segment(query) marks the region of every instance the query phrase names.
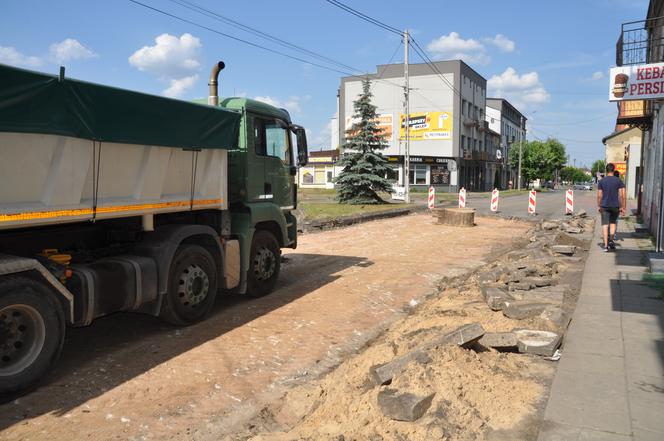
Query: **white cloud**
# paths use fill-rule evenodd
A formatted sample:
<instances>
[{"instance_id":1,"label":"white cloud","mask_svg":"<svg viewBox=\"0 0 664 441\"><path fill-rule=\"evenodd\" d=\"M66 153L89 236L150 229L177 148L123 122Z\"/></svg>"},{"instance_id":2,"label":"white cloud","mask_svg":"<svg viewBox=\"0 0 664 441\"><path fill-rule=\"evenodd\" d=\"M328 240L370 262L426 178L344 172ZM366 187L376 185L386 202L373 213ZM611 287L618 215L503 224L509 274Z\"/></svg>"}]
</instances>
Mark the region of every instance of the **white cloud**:
<instances>
[{"instance_id":1,"label":"white cloud","mask_svg":"<svg viewBox=\"0 0 664 441\"><path fill-rule=\"evenodd\" d=\"M515 48L515 42L504 35L499 33L494 37L484 39L485 42L494 46L498 48L502 52L509 53L514 52Z\"/></svg>"},{"instance_id":2,"label":"white cloud","mask_svg":"<svg viewBox=\"0 0 664 441\"><path fill-rule=\"evenodd\" d=\"M202 46L198 38L186 33L179 37L164 33L155 38L155 46L144 46L129 57L129 63L141 71L148 72L169 78L182 78L196 71L201 67L200 56L200 50Z\"/></svg>"},{"instance_id":3,"label":"white cloud","mask_svg":"<svg viewBox=\"0 0 664 441\"><path fill-rule=\"evenodd\" d=\"M550 100L550 96L540 81L537 72L530 72L519 75L513 67L508 67L504 72L499 75L492 76L487 82L487 86L490 90L489 95L496 97L506 98L522 111L530 107L544 104Z\"/></svg>"},{"instance_id":4,"label":"white cloud","mask_svg":"<svg viewBox=\"0 0 664 441\"><path fill-rule=\"evenodd\" d=\"M427 50L431 52L433 58L438 60L445 59L461 59L469 63L475 63L483 65L490 63L490 58L486 52L486 48L480 41L473 39L465 39L461 38L460 34L456 32L451 32L447 35L443 35L438 38L431 41L427 46Z\"/></svg>"},{"instance_id":5,"label":"white cloud","mask_svg":"<svg viewBox=\"0 0 664 441\"><path fill-rule=\"evenodd\" d=\"M68 38L60 42L51 44L49 51L49 59L53 62L59 64L63 64L68 61L73 60L96 58L100 56L74 39Z\"/></svg>"},{"instance_id":6,"label":"white cloud","mask_svg":"<svg viewBox=\"0 0 664 441\"><path fill-rule=\"evenodd\" d=\"M594 80L600 80L605 78L604 73L601 71L597 71L593 73L591 79Z\"/></svg>"},{"instance_id":7,"label":"white cloud","mask_svg":"<svg viewBox=\"0 0 664 441\"><path fill-rule=\"evenodd\" d=\"M43 64L43 60L41 58L33 56L27 56L17 51L14 47L10 47L0 46L0 63L20 67L37 67Z\"/></svg>"},{"instance_id":8,"label":"white cloud","mask_svg":"<svg viewBox=\"0 0 664 441\"><path fill-rule=\"evenodd\" d=\"M145 46L133 53L129 58L129 64L141 71L151 73L157 76L160 81L169 83L169 87L163 91L164 95L171 97L180 97L199 80L196 72L201 69L201 51L202 45L199 39L188 33L184 33L179 37L165 33L155 37L155 46Z\"/></svg>"},{"instance_id":9,"label":"white cloud","mask_svg":"<svg viewBox=\"0 0 664 441\"><path fill-rule=\"evenodd\" d=\"M189 76L179 79L170 79L170 86L162 92L165 96L173 98L178 98L182 96L187 90L193 86L198 79L198 75L197 74Z\"/></svg>"},{"instance_id":10,"label":"white cloud","mask_svg":"<svg viewBox=\"0 0 664 441\"><path fill-rule=\"evenodd\" d=\"M287 100L282 100L275 98L271 96L258 96L254 97L255 100L263 102L269 104L278 108L285 108L288 112L298 114L302 113L301 103L311 99L310 95L301 96L290 96Z\"/></svg>"},{"instance_id":11,"label":"white cloud","mask_svg":"<svg viewBox=\"0 0 664 441\"><path fill-rule=\"evenodd\" d=\"M328 122L316 135L312 137L311 146L314 148L330 149L336 147L336 145L333 146L329 145L331 141L331 137L333 126L333 124L337 123L338 119L331 118Z\"/></svg>"}]
</instances>

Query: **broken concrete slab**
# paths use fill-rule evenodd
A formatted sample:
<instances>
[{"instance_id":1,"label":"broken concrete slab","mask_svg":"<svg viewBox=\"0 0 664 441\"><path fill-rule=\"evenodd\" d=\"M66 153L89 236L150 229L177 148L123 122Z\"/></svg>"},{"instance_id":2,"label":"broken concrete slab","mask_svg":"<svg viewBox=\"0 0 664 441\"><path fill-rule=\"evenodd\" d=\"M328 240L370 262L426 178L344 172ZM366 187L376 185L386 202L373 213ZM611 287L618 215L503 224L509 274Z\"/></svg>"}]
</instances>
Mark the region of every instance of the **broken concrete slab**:
<instances>
[{"instance_id":1,"label":"broken concrete slab","mask_svg":"<svg viewBox=\"0 0 664 441\"><path fill-rule=\"evenodd\" d=\"M409 363L414 361L424 363L431 361L427 354L428 351L439 346L454 344L461 346L467 346L477 341L483 336L485 332L482 326L478 323L472 323L460 327L452 332L433 339L400 356L385 364L372 366L370 369L370 375L375 384L382 385L390 382L393 378L404 370Z\"/></svg>"},{"instance_id":2,"label":"broken concrete slab","mask_svg":"<svg viewBox=\"0 0 664 441\"><path fill-rule=\"evenodd\" d=\"M406 392L402 393L395 389L391 389L387 388L380 391L377 398L378 405L383 415L394 420L401 421L412 422L417 420L424 415L430 406L435 393L422 396Z\"/></svg>"},{"instance_id":3,"label":"broken concrete slab","mask_svg":"<svg viewBox=\"0 0 664 441\"><path fill-rule=\"evenodd\" d=\"M509 283L508 287L510 292L515 291L526 291L530 290L535 287L533 284L523 281L525 282L513 282Z\"/></svg>"},{"instance_id":4,"label":"broken concrete slab","mask_svg":"<svg viewBox=\"0 0 664 441\"><path fill-rule=\"evenodd\" d=\"M555 350L559 347L562 339L560 335L554 332L537 330L521 329L516 329L512 331L516 336L518 341L518 346L519 352L550 357L554 354Z\"/></svg>"},{"instance_id":5,"label":"broken concrete slab","mask_svg":"<svg viewBox=\"0 0 664 441\"><path fill-rule=\"evenodd\" d=\"M522 282L531 284L535 286L536 287L544 287L552 285L553 281L553 279L549 277L527 277L522 280Z\"/></svg>"},{"instance_id":6,"label":"broken concrete slab","mask_svg":"<svg viewBox=\"0 0 664 441\"><path fill-rule=\"evenodd\" d=\"M539 318L543 321L547 323L551 326L557 329L562 330L566 329L569 324L570 320L569 315L564 312L561 307L552 305L546 308L541 314Z\"/></svg>"},{"instance_id":7,"label":"broken concrete slab","mask_svg":"<svg viewBox=\"0 0 664 441\"><path fill-rule=\"evenodd\" d=\"M583 218L587 216L587 211L582 209L583 210L579 210L579 213L578 211L577 216Z\"/></svg>"},{"instance_id":8,"label":"broken concrete slab","mask_svg":"<svg viewBox=\"0 0 664 441\"><path fill-rule=\"evenodd\" d=\"M544 303L555 305L562 305L565 292L565 286L553 286L549 287L538 288L527 291L514 291L509 294L516 300L522 300L531 302Z\"/></svg>"},{"instance_id":9,"label":"broken concrete slab","mask_svg":"<svg viewBox=\"0 0 664 441\"><path fill-rule=\"evenodd\" d=\"M582 229L578 227L574 227L570 226L564 230L566 233L575 234L579 234L583 233L583 231Z\"/></svg>"},{"instance_id":10,"label":"broken concrete slab","mask_svg":"<svg viewBox=\"0 0 664 441\"><path fill-rule=\"evenodd\" d=\"M576 247L572 245L553 245L551 248L552 251L559 254L569 255L573 255L575 252Z\"/></svg>"},{"instance_id":11,"label":"broken concrete slab","mask_svg":"<svg viewBox=\"0 0 664 441\"><path fill-rule=\"evenodd\" d=\"M506 301L513 300L509 294L503 290L496 287L484 286L481 290L482 295L485 301L490 308L495 311L503 310Z\"/></svg>"},{"instance_id":12,"label":"broken concrete slab","mask_svg":"<svg viewBox=\"0 0 664 441\"><path fill-rule=\"evenodd\" d=\"M553 230L558 228L559 227L557 223L544 221L542 224L542 229L545 230Z\"/></svg>"},{"instance_id":13,"label":"broken concrete slab","mask_svg":"<svg viewBox=\"0 0 664 441\"><path fill-rule=\"evenodd\" d=\"M512 319L519 320L535 317L541 314L550 303L540 302L533 302L529 300L516 300L506 302L505 307L503 310L503 314L507 317Z\"/></svg>"},{"instance_id":14,"label":"broken concrete slab","mask_svg":"<svg viewBox=\"0 0 664 441\"><path fill-rule=\"evenodd\" d=\"M510 332L496 332L492 333L487 333L477 342L481 345L485 347L490 347L499 350L509 350L517 348L518 342L516 335Z\"/></svg>"},{"instance_id":15,"label":"broken concrete slab","mask_svg":"<svg viewBox=\"0 0 664 441\"><path fill-rule=\"evenodd\" d=\"M481 285L492 283L496 283L502 274L501 270L496 268L492 270L483 272L478 275L478 283Z\"/></svg>"}]
</instances>

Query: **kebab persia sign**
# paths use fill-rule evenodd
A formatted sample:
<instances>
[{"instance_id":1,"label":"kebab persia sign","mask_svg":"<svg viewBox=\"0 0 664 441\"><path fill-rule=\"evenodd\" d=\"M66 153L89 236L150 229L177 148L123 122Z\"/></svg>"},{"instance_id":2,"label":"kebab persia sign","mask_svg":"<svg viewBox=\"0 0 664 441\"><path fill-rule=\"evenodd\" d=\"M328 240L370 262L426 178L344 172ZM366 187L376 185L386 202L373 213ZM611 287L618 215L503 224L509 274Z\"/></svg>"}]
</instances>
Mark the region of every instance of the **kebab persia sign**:
<instances>
[{"instance_id":1,"label":"kebab persia sign","mask_svg":"<svg viewBox=\"0 0 664 441\"><path fill-rule=\"evenodd\" d=\"M650 64L626 66L611 68L610 73L610 80L609 101L639 100L658 99L664 98L664 63L657 63L655 64Z\"/></svg>"}]
</instances>

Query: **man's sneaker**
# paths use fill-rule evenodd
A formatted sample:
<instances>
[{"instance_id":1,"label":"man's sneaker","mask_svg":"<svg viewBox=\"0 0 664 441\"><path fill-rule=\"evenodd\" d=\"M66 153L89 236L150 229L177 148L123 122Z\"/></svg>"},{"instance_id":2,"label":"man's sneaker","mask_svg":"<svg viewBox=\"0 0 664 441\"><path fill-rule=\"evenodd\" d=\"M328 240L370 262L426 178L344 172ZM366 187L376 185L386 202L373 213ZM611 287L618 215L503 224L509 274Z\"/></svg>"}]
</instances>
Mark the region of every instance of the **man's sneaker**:
<instances>
[{"instance_id":1,"label":"man's sneaker","mask_svg":"<svg viewBox=\"0 0 664 441\"><path fill-rule=\"evenodd\" d=\"M615 250L616 246L615 247L615 243L614 241L610 241L608 247L609 248L612 250Z\"/></svg>"},{"instance_id":2,"label":"man's sneaker","mask_svg":"<svg viewBox=\"0 0 664 441\"><path fill-rule=\"evenodd\" d=\"M603 251L605 252L609 252L610 250L608 246L604 246L606 247L603 247Z\"/></svg>"}]
</instances>

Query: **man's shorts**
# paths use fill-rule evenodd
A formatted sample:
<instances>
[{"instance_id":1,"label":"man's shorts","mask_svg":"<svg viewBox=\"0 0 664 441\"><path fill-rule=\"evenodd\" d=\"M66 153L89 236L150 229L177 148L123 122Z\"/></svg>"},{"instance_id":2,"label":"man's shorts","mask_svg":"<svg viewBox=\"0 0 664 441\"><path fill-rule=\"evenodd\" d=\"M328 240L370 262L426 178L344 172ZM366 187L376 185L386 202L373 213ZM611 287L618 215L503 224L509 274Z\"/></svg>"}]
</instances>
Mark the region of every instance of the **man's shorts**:
<instances>
[{"instance_id":1,"label":"man's shorts","mask_svg":"<svg viewBox=\"0 0 664 441\"><path fill-rule=\"evenodd\" d=\"M616 224L620 211L620 209L616 207L602 207L601 216L601 221L602 225Z\"/></svg>"}]
</instances>

